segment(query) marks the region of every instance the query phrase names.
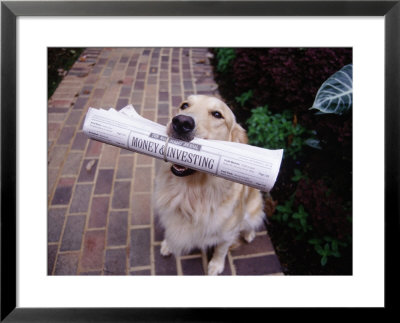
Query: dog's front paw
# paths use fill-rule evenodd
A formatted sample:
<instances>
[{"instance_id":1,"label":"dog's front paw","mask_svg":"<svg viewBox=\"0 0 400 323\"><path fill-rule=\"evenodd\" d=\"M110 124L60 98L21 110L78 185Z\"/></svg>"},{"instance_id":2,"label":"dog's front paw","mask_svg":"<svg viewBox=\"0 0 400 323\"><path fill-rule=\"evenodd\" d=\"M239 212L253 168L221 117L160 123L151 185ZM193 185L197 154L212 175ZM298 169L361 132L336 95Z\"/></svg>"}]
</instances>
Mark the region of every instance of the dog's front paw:
<instances>
[{"instance_id":1,"label":"dog's front paw","mask_svg":"<svg viewBox=\"0 0 400 323\"><path fill-rule=\"evenodd\" d=\"M217 275L223 272L225 263L222 261L211 260L208 265L208 275Z\"/></svg>"},{"instance_id":2,"label":"dog's front paw","mask_svg":"<svg viewBox=\"0 0 400 323\"><path fill-rule=\"evenodd\" d=\"M162 256L170 256L171 254L171 252L166 241L167 240L163 240L161 244L160 252Z\"/></svg>"},{"instance_id":3,"label":"dog's front paw","mask_svg":"<svg viewBox=\"0 0 400 323\"><path fill-rule=\"evenodd\" d=\"M256 232L253 230L249 231L244 231L242 235L244 239L247 243L251 243L254 239L256 235Z\"/></svg>"}]
</instances>

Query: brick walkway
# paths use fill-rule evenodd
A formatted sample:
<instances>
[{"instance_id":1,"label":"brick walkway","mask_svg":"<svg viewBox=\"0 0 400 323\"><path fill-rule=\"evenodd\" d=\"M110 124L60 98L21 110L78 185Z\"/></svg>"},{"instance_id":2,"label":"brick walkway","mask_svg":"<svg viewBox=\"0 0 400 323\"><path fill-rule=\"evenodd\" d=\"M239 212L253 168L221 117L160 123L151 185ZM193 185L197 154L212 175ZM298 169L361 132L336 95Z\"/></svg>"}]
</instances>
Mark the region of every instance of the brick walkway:
<instances>
[{"instance_id":1,"label":"brick walkway","mask_svg":"<svg viewBox=\"0 0 400 323\"><path fill-rule=\"evenodd\" d=\"M145 117L163 124L167 123L174 110L187 95L196 93L217 95L211 67L206 56L207 49L173 48L88 48L80 57L48 102L48 275L204 275L208 256L196 251L187 256L162 258L159 252L163 234L151 205L154 176L159 160L87 139L82 130L82 122L89 106L99 108L115 107L119 109L131 103ZM229 252L224 275L254 275L281 274L280 265L266 231L257 232L257 238L249 245L244 244Z\"/></svg>"}]
</instances>

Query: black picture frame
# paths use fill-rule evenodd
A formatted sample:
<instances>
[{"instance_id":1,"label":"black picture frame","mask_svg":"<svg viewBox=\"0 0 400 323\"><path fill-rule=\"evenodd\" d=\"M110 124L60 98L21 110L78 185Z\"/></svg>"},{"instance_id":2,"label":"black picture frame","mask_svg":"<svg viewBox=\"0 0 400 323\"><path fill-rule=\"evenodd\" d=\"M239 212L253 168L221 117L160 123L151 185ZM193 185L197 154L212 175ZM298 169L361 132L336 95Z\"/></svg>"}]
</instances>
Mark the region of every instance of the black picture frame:
<instances>
[{"instance_id":1,"label":"black picture frame","mask_svg":"<svg viewBox=\"0 0 400 323\"><path fill-rule=\"evenodd\" d=\"M243 309L211 309L172 309L82 308L16 308L16 194L17 190L16 171L17 158L16 153L16 88L17 84L16 73L16 20L18 16L384 16L385 24L385 186L385 308L390 309L393 305L389 296L396 286L397 279L390 272L397 254L392 238L399 230L399 162L400 58L400 0L394 1L121 1L79 2L35 1L5 1L1 3L1 322L84 322L88 321L111 322L144 321L234 321ZM263 309L250 309L254 315L263 315Z\"/></svg>"}]
</instances>

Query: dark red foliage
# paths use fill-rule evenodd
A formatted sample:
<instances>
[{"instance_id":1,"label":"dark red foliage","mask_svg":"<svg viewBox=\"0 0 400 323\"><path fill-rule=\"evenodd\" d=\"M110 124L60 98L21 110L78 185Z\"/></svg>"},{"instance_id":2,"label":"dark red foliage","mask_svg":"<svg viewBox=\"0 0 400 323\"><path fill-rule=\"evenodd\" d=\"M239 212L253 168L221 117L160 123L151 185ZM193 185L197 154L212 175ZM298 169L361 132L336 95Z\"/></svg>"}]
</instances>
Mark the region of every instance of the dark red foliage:
<instances>
[{"instance_id":1,"label":"dark red foliage","mask_svg":"<svg viewBox=\"0 0 400 323\"><path fill-rule=\"evenodd\" d=\"M298 184L295 196L295 204L299 205L302 204L307 212L310 216L310 222L315 233L320 236L327 236L334 237L344 242L351 233L351 223L349 220L352 211L346 210L343 199L330 189L322 179L316 180L302 179Z\"/></svg>"},{"instance_id":2,"label":"dark red foliage","mask_svg":"<svg viewBox=\"0 0 400 323\"><path fill-rule=\"evenodd\" d=\"M239 121L245 120L249 117L251 108L268 104L270 110L276 112L291 109L295 114L302 115L311 107L318 89L327 78L344 66L352 62L352 48L306 48L302 49L296 48L237 48L236 57L230 71L224 74L217 74L217 79L220 91L223 96L239 115ZM253 98L246 105L244 111L235 101L235 97L249 90L253 90Z\"/></svg>"}]
</instances>

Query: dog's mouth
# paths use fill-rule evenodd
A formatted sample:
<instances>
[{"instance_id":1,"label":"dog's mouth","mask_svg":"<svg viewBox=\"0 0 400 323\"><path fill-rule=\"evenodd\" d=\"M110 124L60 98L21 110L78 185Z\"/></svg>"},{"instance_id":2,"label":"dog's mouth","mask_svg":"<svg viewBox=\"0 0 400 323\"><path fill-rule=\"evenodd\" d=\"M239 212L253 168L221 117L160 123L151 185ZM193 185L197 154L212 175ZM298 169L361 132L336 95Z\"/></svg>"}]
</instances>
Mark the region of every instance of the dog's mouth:
<instances>
[{"instance_id":1,"label":"dog's mouth","mask_svg":"<svg viewBox=\"0 0 400 323\"><path fill-rule=\"evenodd\" d=\"M191 175L195 173L196 171L192 169L180 165L174 164L171 167L171 172L175 175L179 177L183 177Z\"/></svg>"},{"instance_id":2,"label":"dog's mouth","mask_svg":"<svg viewBox=\"0 0 400 323\"><path fill-rule=\"evenodd\" d=\"M176 115L172 120L167 129L167 134L171 137L183 141L190 142L194 137L195 121L192 117L185 115ZM177 164L172 164L171 171L175 176L182 177L188 176L193 174L197 171Z\"/></svg>"}]
</instances>

